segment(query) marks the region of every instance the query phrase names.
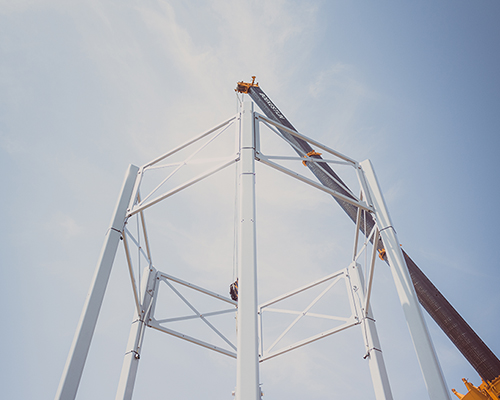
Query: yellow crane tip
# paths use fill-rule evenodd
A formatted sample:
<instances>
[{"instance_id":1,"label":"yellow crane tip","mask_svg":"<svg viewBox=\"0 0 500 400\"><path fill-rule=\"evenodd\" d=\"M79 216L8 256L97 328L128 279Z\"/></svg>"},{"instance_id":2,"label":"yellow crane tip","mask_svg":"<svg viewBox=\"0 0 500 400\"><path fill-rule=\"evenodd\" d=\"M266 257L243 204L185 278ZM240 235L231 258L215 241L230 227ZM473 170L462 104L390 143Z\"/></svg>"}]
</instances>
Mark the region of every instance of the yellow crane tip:
<instances>
[{"instance_id":1,"label":"yellow crane tip","mask_svg":"<svg viewBox=\"0 0 500 400\"><path fill-rule=\"evenodd\" d=\"M237 86L235 90L237 92L247 94L251 86L252 87L257 87L259 86L258 83L255 83L256 76L252 76L252 82L250 83L245 82L241 81L242 82L237 82Z\"/></svg>"}]
</instances>

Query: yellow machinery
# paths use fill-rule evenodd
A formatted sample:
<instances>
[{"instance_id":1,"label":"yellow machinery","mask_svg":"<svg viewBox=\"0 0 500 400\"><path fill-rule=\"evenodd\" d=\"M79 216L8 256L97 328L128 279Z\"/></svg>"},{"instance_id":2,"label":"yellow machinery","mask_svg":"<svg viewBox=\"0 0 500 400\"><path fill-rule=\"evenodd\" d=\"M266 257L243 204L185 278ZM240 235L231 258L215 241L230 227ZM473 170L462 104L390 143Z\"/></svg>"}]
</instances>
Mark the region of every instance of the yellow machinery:
<instances>
[{"instance_id":1,"label":"yellow machinery","mask_svg":"<svg viewBox=\"0 0 500 400\"><path fill-rule=\"evenodd\" d=\"M242 82L237 82L237 88L234 90L240 93L248 94L249 92L250 87L257 87L259 86L258 83L255 83L256 76L252 76L252 82L250 83L245 82L241 81Z\"/></svg>"},{"instance_id":2,"label":"yellow machinery","mask_svg":"<svg viewBox=\"0 0 500 400\"><path fill-rule=\"evenodd\" d=\"M464 395L459 393L454 389L452 389L453 393L461 400L495 400L500 399L500 376L490 382L486 382L483 380L481 384L477 387L465 379L466 378L462 379L469 392Z\"/></svg>"}]
</instances>

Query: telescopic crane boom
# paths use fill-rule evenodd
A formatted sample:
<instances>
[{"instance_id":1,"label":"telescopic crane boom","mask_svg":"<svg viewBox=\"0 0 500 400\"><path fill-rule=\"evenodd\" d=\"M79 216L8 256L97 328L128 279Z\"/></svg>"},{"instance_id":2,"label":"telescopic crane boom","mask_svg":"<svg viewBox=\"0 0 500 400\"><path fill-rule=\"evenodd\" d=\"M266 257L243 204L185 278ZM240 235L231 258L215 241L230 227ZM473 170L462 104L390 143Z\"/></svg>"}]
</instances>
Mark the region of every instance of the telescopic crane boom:
<instances>
[{"instance_id":1,"label":"telescopic crane boom","mask_svg":"<svg viewBox=\"0 0 500 400\"><path fill-rule=\"evenodd\" d=\"M404 257L420 303L429 314L481 377L483 381L480 386L476 387L464 379L464 383L469 391L465 396L453 391L459 399L468 400L500 400L500 361L496 356L432 283L403 249ZM255 81L254 75L251 83L238 82L235 90L240 93L248 94L267 117L292 130L297 131ZM305 161L304 163L323 185L344 195L354 199L353 195L346 185L327 163ZM321 155L315 151L308 143L278 128L281 134L301 157L306 156L322 159ZM333 197L354 223L356 223L357 207L340 199ZM360 229L364 235L369 234L375 223L370 213L364 213L366 220L360 224ZM379 251L381 258L388 262L380 241L379 244Z\"/></svg>"}]
</instances>

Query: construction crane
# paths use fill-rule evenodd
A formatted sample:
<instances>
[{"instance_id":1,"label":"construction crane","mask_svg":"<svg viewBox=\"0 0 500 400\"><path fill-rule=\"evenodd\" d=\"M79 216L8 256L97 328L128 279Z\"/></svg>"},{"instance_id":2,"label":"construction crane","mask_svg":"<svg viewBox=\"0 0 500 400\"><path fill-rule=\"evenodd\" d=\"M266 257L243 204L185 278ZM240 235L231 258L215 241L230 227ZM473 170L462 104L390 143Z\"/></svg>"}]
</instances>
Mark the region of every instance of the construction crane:
<instances>
[{"instance_id":1,"label":"construction crane","mask_svg":"<svg viewBox=\"0 0 500 400\"><path fill-rule=\"evenodd\" d=\"M453 393L461 400L500 400L500 360L489 348L433 284L403 249L404 257L420 303L423 307L477 372L483 381L480 385L476 386L464 379L462 379L468 391L464 396L452 388ZM241 93L249 95L267 117L292 130L297 131L255 81L256 76L252 76L252 82L238 82L235 91ZM321 184L350 198L355 199L349 188L333 170L328 163L303 161L304 165L314 174ZM316 152L307 142L294 136L282 129L278 129L281 134L301 157L310 157L322 160L321 154ZM337 202L356 225L357 207L341 199L334 197ZM370 213L367 213L359 226L362 233L366 235L371 231L375 223ZM388 261L381 241L378 249L381 259Z\"/></svg>"}]
</instances>

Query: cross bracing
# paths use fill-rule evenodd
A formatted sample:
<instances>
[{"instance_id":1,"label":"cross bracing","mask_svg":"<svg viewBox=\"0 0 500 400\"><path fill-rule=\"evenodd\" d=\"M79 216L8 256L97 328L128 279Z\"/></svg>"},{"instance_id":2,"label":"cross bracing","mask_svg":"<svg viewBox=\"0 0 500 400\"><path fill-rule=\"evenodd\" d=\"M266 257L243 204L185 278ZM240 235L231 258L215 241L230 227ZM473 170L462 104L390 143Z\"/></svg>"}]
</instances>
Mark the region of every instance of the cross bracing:
<instances>
[{"instance_id":1,"label":"cross bracing","mask_svg":"<svg viewBox=\"0 0 500 400\"><path fill-rule=\"evenodd\" d=\"M364 356L368 361L377 400L392 398L370 303L377 250L382 246L393 269L394 278L413 338L419 343L415 345L432 399L447 398L439 368L406 267L405 262L370 161L360 163L298 132L294 129L253 111L252 103L244 103L241 112L202 134L138 168L131 166L125 182L90 298L101 302L106 283L99 281L101 270L110 270L119 238L123 241L136 309L121 375L117 398L131 399L147 327L237 359L236 397L240 400L260 399L259 363L356 326L362 329L365 342ZM351 256L335 265L337 272L315 280L306 285L258 304L257 287L255 192L256 163L335 198L355 223ZM168 263L155 257L147 228L146 215L156 207L165 206L170 199L232 167L238 178L237 198L239 202L237 219L236 274L240 287L238 302L183 276L177 277L168 272ZM83 344L78 333L58 393L76 394L79 378L72 379L82 371L91 336L87 335ZM314 309L342 282L349 312L338 314L331 303L329 312L318 312ZM188 313L174 316L157 314L161 299L160 292L171 291L188 309ZM265 313L288 314L294 318L283 330L269 339L265 337L266 327ZM280 303L322 286L320 293L302 308L276 307ZM274 135L293 149L298 155L277 154L265 146L265 135ZM171 326L197 321L216 339L216 343ZM302 337L295 336L298 326L307 319L335 324ZM201 311L190 298L192 291L225 304L212 310ZM225 333L213 320L231 314L236 327L236 340ZM92 314L92 320L82 319L82 326L95 323L98 313L89 300L83 315ZM331 166L349 170L350 178L331 173ZM229 137L230 144L218 145L218 141ZM215 154L213 148L226 150L223 155ZM315 150L306 152L312 145Z\"/></svg>"}]
</instances>

